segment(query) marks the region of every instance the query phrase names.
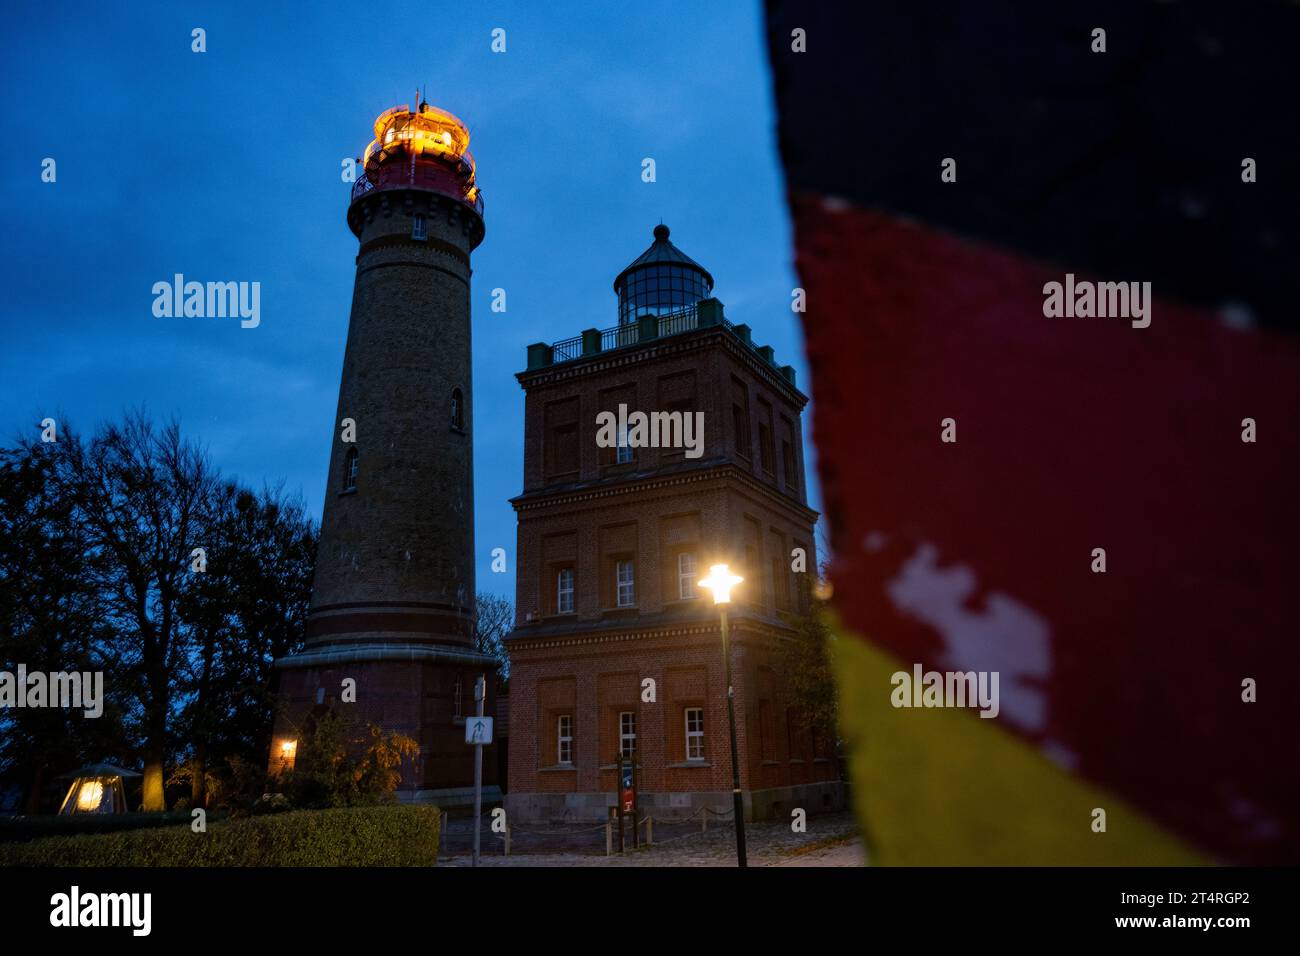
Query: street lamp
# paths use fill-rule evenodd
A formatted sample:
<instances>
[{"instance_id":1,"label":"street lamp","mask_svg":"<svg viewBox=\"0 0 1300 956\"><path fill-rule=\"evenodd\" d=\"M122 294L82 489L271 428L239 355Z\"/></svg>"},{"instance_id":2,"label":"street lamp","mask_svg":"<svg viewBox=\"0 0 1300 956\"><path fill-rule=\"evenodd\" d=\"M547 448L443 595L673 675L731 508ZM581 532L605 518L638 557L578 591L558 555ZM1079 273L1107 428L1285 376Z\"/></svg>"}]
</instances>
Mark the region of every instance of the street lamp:
<instances>
[{"instance_id":1,"label":"street lamp","mask_svg":"<svg viewBox=\"0 0 1300 956\"><path fill-rule=\"evenodd\" d=\"M738 867L747 867L742 797L737 750L734 705L727 611L727 607L731 600L731 589L743 581L742 577L732 574L726 564L718 564L710 567L710 575L698 581L699 585L711 591L721 616L721 639L725 670L733 784L733 801L736 832Z\"/></svg>"}]
</instances>

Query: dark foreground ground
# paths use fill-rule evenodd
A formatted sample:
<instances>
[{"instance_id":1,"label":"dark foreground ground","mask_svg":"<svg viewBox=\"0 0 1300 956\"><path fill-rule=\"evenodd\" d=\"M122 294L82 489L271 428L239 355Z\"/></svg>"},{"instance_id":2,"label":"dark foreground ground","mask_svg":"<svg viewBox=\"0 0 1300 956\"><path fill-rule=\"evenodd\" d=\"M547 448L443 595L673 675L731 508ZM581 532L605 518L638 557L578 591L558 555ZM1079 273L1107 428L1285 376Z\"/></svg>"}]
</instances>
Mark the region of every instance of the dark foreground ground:
<instances>
[{"instance_id":1,"label":"dark foreground ground","mask_svg":"<svg viewBox=\"0 0 1300 956\"><path fill-rule=\"evenodd\" d=\"M627 837L628 852L606 856L604 825L538 826L512 829L510 855L505 857L503 835L489 832L486 815L481 838L481 866L735 866L735 836L727 821L710 821L707 832L702 831L699 823L657 824L654 828L654 845L632 850L630 832ZM860 866L866 863L862 842L858 835L856 822L850 812L809 817L806 832L794 833L789 822L750 823L746 828L748 860L751 866ZM439 866L470 866L472 825L467 819L450 820L440 853Z\"/></svg>"}]
</instances>

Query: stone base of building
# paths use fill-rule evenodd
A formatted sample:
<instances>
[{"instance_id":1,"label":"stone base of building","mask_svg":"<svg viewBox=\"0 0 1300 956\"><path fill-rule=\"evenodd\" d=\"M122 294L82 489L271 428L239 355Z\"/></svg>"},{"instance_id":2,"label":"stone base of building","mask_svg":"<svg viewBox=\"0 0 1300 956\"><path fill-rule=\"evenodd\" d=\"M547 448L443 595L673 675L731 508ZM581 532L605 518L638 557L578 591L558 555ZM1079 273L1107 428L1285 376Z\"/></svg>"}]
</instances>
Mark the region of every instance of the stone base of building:
<instances>
[{"instance_id":1,"label":"stone base of building","mask_svg":"<svg viewBox=\"0 0 1300 956\"><path fill-rule=\"evenodd\" d=\"M798 808L806 810L809 815L846 810L849 806L848 783L832 780L743 792L742 797L746 822L788 818L791 811ZM616 803L615 794L600 792L541 793L511 793L504 798L510 822L521 824L567 823L605 820ZM726 814L729 820L733 807L733 794L729 791L675 792L645 793L639 795L640 813L665 821L699 819L701 813Z\"/></svg>"},{"instance_id":2,"label":"stone base of building","mask_svg":"<svg viewBox=\"0 0 1300 956\"><path fill-rule=\"evenodd\" d=\"M474 787L459 787L453 788L410 790L397 790L396 795L400 803L408 804L424 804L433 805L445 810L464 808L472 809L474 801ZM483 807L502 804L503 793L498 785L483 785L481 803Z\"/></svg>"}]
</instances>

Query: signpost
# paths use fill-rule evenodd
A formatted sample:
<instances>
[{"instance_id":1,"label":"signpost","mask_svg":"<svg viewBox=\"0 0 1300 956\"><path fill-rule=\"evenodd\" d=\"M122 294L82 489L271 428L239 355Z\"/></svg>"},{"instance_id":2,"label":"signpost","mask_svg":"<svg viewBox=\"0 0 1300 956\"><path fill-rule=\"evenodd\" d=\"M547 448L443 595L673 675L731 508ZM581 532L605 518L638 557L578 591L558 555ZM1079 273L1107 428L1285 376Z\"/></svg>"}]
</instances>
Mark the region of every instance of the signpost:
<instances>
[{"instance_id":1,"label":"signpost","mask_svg":"<svg viewBox=\"0 0 1300 956\"><path fill-rule=\"evenodd\" d=\"M625 817L630 814L632 818L634 846L639 846L639 834L637 828L637 795L635 765L635 751L630 759L620 751L616 759L617 781L616 807L619 821L619 853L625 852Z\"/></svg>"},{"instance_id":2,"label":"signpost","mask_svg":"<svg viewBox=\"0 0 1300 956\"><path fill-rule=\"evenodd\" d=\"M484 716L486 680L485 675L480 675L475 684L476 716L467 720L465 725L466 743L475 746L474 783L474 820L472 866L477 868L480 857L480 837L483 747L492 741L492 718Z\"/></svg>"}]
</instances>

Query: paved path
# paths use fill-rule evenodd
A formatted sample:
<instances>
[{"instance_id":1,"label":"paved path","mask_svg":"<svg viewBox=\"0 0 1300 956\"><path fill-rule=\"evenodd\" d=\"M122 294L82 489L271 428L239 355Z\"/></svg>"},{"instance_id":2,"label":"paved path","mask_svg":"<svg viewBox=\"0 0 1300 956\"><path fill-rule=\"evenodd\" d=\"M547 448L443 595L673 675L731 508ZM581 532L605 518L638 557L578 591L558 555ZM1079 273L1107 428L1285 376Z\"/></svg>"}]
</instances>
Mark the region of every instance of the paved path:
<instances>
[{"instance_id":1,"label":"paved path","mask_svg":"<svg viewBox=\"0 0 1300 956\"><path fill-rule=\"evenodd\" d=\"M732 828L725 826L713 826L708 833L695 833L660 843L653 847L607 857L602 852L563 850L553 852L501 855L499 840L484 840L481 866L551 867L689 866L720 867L735 865L735 842ZM787 866L836 867L865 865L865 853L851 814L841 813L809 817L807 833L797 834L784 822L750 824L747 828L748 860L751 866ZM471 858L457 849L456 855L440 859L439 866L468 866ZM603 835L598 839L603 848Z\"/></svg>"}]
</instances>

